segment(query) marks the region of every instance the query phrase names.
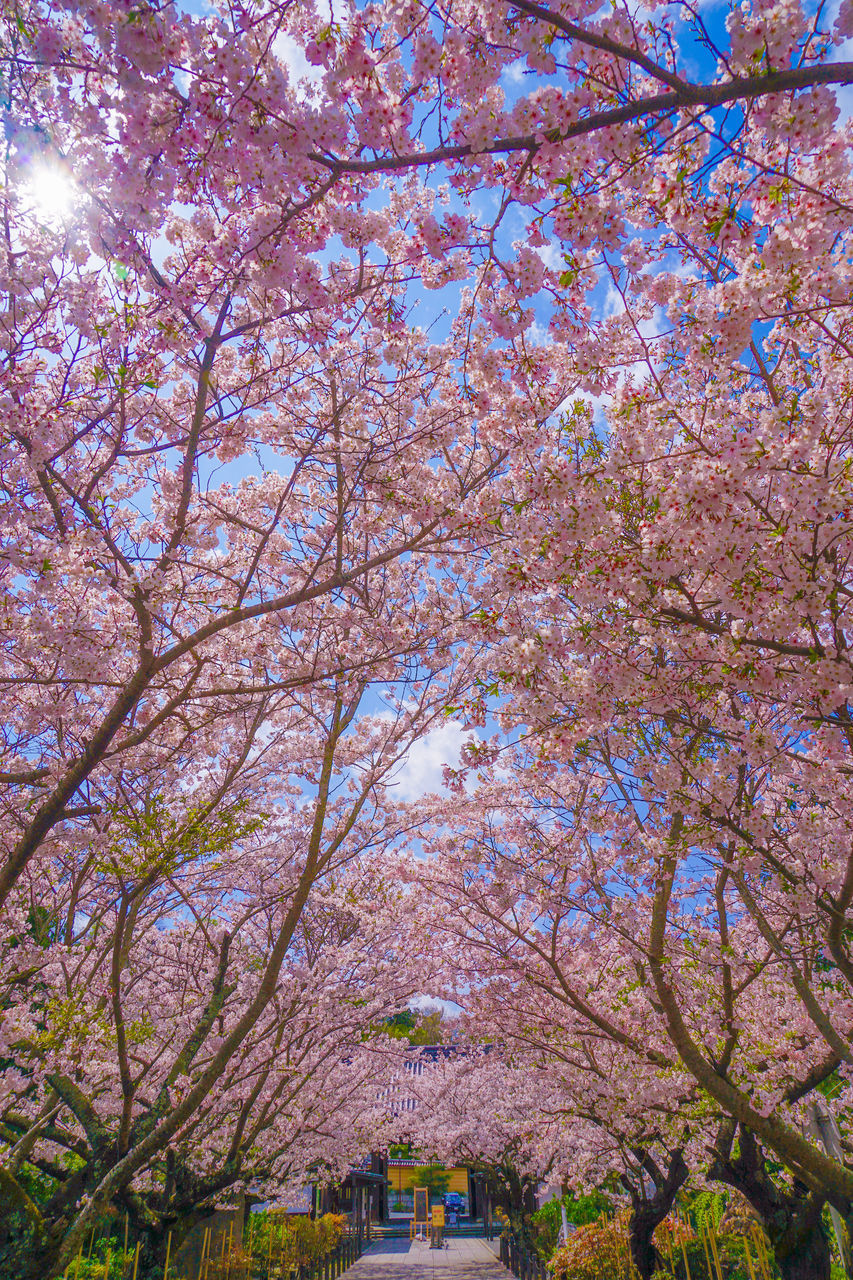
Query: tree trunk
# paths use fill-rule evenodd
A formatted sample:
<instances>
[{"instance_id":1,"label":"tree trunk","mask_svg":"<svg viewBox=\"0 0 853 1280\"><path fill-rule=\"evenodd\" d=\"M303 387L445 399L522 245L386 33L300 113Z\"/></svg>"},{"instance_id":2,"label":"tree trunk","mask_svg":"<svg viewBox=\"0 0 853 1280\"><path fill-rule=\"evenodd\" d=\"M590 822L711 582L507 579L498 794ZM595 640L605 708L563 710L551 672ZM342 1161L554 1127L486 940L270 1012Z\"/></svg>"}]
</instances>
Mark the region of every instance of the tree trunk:
<instances>
[{"instance_id":1,"label":"tree trunk","mask_svg":"<svg viewBox=\"0 0 853 1280\"><path fill-rule=\"evenodd\" d=\"M822 1217L825 1199L795 1180L792 1187L775 1183L767 1170L764 1154L751 1131L741 1125L738 1129L740 1151L736 1158L731 1155L736 1130L735 1121L728 1119L721 1124L716 1143L717 1151L709 1172L710 1176L735 1188L746 1198L759 1216L772 1246L776 1263L783 1280L830 1280L831 1252Z\"/></svg>"},{"instance_id":2,"label":"tree trunk","mask_svg":"<svg viewBox=\"0 0 853 1280\"><path fill-rule=\"evenodd\" d=\"M632 1261L642 1280L649 1280L657 1269L662 1259L652 1240L654 1230L666 1214L659 1216L646 1208L634 1206L629 1222L629 1244Z\"/></svg>"},{"instance_id":3,"label":"tree trunk","mask_svg":"<svg viewBox=\"0 0 853 1280\"><path fill-rule=\"evenodd\" d=\"M50 1266L57 1256L62 1237L61 1231L57 1233L56 1239L52 1240L46 1229L39 1229L13 1212L9 1214L4 1203L0 1212L0 1275L14 1277L18 1280L40 1280L50 1273Z\"/></svg>"},{"instance_id":4,"label":"tree trunk","mask_svg":"<svg viewBox=\"0 0 853 1280\"><path fill-rule=\"evenodd\" d=\"M129 1215L129 1248L140 1245L137 1280L162 1280L168 1250L171 1260L195 1225L210 1218L215 1211L209 1205L210 1197L229 1187L235 1180L233 1170L203 1181L195 1178L172 1159L168 1163L166 1196L156 1190L140 1196L126 1189L113 1203L119 1222ZM67 1242L68 1222L91 1184L84 1181L85 1170L60 1187L50 1201L40 1208L32 1203L15 1179L0 1169L0 1279L5 1280L53 1280L63 1274L62 1254ZM95 1240L115 1225L116 1217L110 1217L94 1227ZM90 1237L88 1232L82 1246L85 1258Z\"/></svg>"},{"instance_id":5,"label":"tree trunk","mask_svg":"<svg viewBox=\"0 0 853 1280\"><path fill-rule=\"evenodd\" d=\"M820 1221L807 1231L788 1254L783 1256L778 1248L775 1251L776 1262L783 1280L829 1280L831 1268L831 1249Z\"/></svg>"},{"instance_id":6,"label":"tree trunk","mask_svg":"<svg viewBox=\"0 0 853 1280\"><path fill-rule=\"evenodd\" d=\"M632 1260L642 1280L649 1280L663 1261L652 1239L655 1229L667 1216L681 1187L687 1179L689 1172L683 1158L682 1150L678 1149L670 1154L668 1169L665 1175L648 1153L640 1150L635 1152L643 1171L654 1184L654 1193L649 1197L641 1180L636 1186L626 1178L622 1179L631 1197L632 1209L629 1221L629 1244Z\"/></svg>"},{"instance_id":7,"label":"tree trunk","mask_svg":"<svg viewBox=\"0 0 853 1280\"><path fill-rule=\"evenodd\" d=\"M150 1224L140 1230L137 1237L140 1246L139 1257L138 1280L161 1280L164 1274L167 1251L172 1263L178 1250L194 1224L196 1218L188 1216L187 1220L172 1225L171 1230L161 1223Z\"/></svg>"},{"instance_id":8,"label":"tree trunk","mask_svg":"<svg viewBox=\"0 0 853 1280\"><path fill-rule=\"evenodd\" d=\"M38 1206L32 1201L21 1183L6 1170L0 1169L0 1277L13 1277L17 1280L42 1280L62 1273L59 1260L69 1216L78 1198L86 1190L83 1173L73 1174L63 1186L59 1187L49 1202Z\"/></svg>"},{"instance_id":9,"label":"tree trunk","mask_svg":"<svg viewBox=\"0 0 853 1280\"><path fill-rule=\"evenodd\" d=\"M482 1163L477 1166L483 1187L490 1198L490 1206L496 1206L503 1210L509 1220L512 1231L516 1238L531 1255L535 1255L535 1246L530 1234L529 1219L536 1209L535 1184L527 1174L521 1173L509 1161L497 1165Z\"/></svg>"}]
</instances>

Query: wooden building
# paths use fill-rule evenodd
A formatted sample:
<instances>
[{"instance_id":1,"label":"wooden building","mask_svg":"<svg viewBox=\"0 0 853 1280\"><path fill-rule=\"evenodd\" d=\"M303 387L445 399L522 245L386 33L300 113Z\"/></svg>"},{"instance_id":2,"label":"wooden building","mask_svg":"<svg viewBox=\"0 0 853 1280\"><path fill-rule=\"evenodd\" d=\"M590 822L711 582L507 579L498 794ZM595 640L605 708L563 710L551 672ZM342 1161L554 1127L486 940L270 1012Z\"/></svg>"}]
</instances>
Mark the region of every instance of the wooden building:
<instances>
[{"instance_id":1,"label":"wooden building","mask_svg":"<svg viewBox=\"0 0 853 1280\"><path fill-rule=\"evenodd\" d=\"M340 1184L315 1188L315 1212L318 1216L328 1212L348 1214L354 1231L369 1231L369 1224L384 1222L388 1220L388 1162L385 1153L374 1152L352 1167Z\"/></svg>"}]
</instances>

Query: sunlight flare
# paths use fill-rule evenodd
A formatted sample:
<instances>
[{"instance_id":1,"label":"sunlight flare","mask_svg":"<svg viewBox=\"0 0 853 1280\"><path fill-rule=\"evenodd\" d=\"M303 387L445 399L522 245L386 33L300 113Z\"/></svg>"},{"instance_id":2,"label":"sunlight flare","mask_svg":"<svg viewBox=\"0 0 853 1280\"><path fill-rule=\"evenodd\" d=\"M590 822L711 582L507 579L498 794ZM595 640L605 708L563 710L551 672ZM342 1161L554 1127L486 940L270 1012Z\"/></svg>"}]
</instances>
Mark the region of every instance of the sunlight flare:
<instances>
[{"instance_id":1,"label":"sunlight flare","mask_svg":"<svg viewBox=\"0 0 853 1280\"><path fill-rule=\"evenodd\" d=\"M33 166L24 187L25 201L40 221L55 223L65 222L72 213L79 199L80 193L78 188L66 166L56 162L41 162Z\"/></svg>"}]
</instances>

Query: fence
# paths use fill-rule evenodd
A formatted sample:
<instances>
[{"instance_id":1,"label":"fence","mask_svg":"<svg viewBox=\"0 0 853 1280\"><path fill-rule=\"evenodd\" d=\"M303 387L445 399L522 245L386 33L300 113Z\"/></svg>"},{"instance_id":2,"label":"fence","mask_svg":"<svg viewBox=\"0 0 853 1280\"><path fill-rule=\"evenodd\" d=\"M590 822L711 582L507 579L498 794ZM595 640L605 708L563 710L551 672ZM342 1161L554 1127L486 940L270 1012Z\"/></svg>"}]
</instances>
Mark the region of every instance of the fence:
<instances>
[{"instance_id":1,"label":"fence","mask_svg":"<svg viewBox=\"0 0 853 1280\"><path fill-rule=\"evenodd\" d=\"M535 1256L531 1256L523 1246L511 1235L502 1235L500 1239L500 1259L504 1266L519 1280L547 1280L548 1276L547 1265Z\"/></svg>"},{"instance_id":2,"label":"fence","mask_svg":"<svg viewBox=\"0 0 853 1280\"><path fill-rule=\"evenodd\" d=\"M344 1237L338 1245L323 1257L309 1263L289 1267L270 1250L267 1255L253 1256L250 1249L249 1254L235 1264L230 1252L225 1255L226 1269L209 1258L203 1260L203 1267L199 1268L198 1280L244 1280L337 1280L362 1254L370 1239L359 1231Z\"/></svg>"},{"instance_id":3,"label":"fence","mask_svg":"<svg viewBox=\"0 0 853 1280\"><path fill-rule=\"evenodd\" d=\"M335 1280L360 1257L364 1248L365 1238L358 1233L345 1239L333 1250L324 1257L311 1264L301 1266L291 1271L292 1280ZM266 1280L266 1274L262 1269L252 1270L252 1275Z\"/></svg>"},{"instance_id":4,"label":"fence","mask_svg":"<svg viewBox=\"0 0 853 1280\"><path fill-rule=\"evenodd\" d=\"M245 1280L336 1280L359 1258L370 1243L370 1231L350 1231L324 1256L306 1264L287 1265L281 1244L276 1245L271 1234L266 1246L252 1246L251 1231L245 1244L234 1236L233 1226L218 1233L208 1228L203 1235L200 1252L192 1261L171 1258L171 1235L163 1272L163 1280ZM129 1245L126 1234L124 1249L107 1247L103 1260L92 1257L94 1234L85 1260L82 1251L64 1272L66 1280L137 1280L140 1258L140 1246Z\"/></svg>"}]
</instances>

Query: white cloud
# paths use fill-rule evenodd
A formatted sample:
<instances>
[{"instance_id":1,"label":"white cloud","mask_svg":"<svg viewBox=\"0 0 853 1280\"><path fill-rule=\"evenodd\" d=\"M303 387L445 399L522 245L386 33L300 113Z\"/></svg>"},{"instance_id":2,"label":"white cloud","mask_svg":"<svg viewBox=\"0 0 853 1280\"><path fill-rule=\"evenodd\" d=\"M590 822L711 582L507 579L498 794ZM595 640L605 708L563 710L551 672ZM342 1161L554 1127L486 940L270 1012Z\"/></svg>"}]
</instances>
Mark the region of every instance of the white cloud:
<instances>
[{"instance_id":1,"label":"white cloud","mask_svg":"<svg viewBox=\"0 0 853 1280\"><path fill-rule=\"evenodd\" d=\"M526 77L528 70L526 59L520 58L505 66L501 74L504 80L513 86L517 86L523 83Z\"/></svg>"},{"instance_id":2,"label":"white cloud","mask_svg":"<svg viewBox=\"0 0 853 1280\"><path fill-rule=\"evenodd\" d=\"M394 798L403 801L414 801L431 792L440 792L443 788L443 770L445 766L458 767L462 748L466 742L473 740L477 736L457 721L449 719L416 742L411 748L393 780Z\"/></svg>"},{"instance_id":3,"label":"white cloud","mask_svg":"<svg viewBox=\"0 0 853 1280\"><path fill-rule=\"evenodd\" d=\"M277 36L272 45L272 52L288 71L289 78L294 87L301 87L306 98L311 92L321 81L324 74L323 68L309 64L303 49L291 35L281 32Z\"/></svg>"},{"instance_id":4,"label":"white cloud","mask_svg":"<svg viewBox=\"0 0 853 1280\"><path fill-rule=\"evenodd\" d=\"M429 1014L440 1010L445 1019L452 1019L458 1017L461 1011L461 1006L452 1001L423 994L415 996L409 1000L408 1004L411 1009L423 1014Z\"/></svg>"},{"instance_id":5,"label":"white cloud","mask_svg":"<svg viewBox=\"0 0 853 1280\"><path fill-rule=\"evenodd\" d=\"M853 88L846 84L839 84L831 86L835 96L839 111L838 125L843 127L853 116ZM832 48L828 59L829 63L848 61L853 57L853 39L847 38ZM826 27L832 29L837 19L840 6L839 0L833 0L825 20Z\"/></svg>"},{"instance_id":6,"label":"white cloud","mask_svg":"<svg viewBox=\"0 0 853 1280\"><path fill-rule=\"evenodd\" d=\"M528 332L532 340L538 345L550 346L554 344L554 338L549 328L542 324L538 320L534 320Z\"/></svg>"},{"instance_id":7,"label":"white cloud","mask_svg":"<svg viewBox=\"0 0 853 1280\"><path fill-rule=\"evenodd\" d=\"M566 266L563 249L563 245L552 242L548 242L546 245L534 247L534 251L540 258L546 267L555 271L562 269Z\"/></svg>"}]
</instances>

